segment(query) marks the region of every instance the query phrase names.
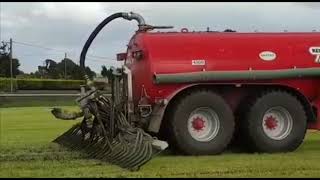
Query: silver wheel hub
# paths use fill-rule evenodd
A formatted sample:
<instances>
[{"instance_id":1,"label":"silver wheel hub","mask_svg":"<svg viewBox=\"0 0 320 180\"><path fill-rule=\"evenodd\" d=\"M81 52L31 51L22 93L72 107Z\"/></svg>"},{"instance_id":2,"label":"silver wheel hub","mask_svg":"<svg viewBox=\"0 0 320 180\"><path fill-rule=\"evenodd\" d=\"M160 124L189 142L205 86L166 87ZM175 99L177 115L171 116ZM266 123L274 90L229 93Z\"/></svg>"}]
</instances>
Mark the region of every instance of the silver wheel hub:
<instances>
[{"instance_id":1,"label":"silver wheel hub","mask_svg":"<svg viewBox=\"0 0 320 180\"><path fill-rule=\"evenodd\" d=\"M192 137L194 139L201 142L206 142L210 141L215 138L218 133L220 124L218 115L216 113L213 109L206 107L196 108L193 112L192 111L188 119L188 131Z\"/></svg>"},{"instance_id":2,"label":"silver wheel hub","mask_svg":"<svg viewBox=\"0 0 320 180\"><path fill-rule=\"evenodd\" d=\"M263 118L262 124L264 133L270 138L276 140L281 140L285 138L291 133L293 122L292 117L288 111L284 108L280 106L276 106L278 107L273 107L267 110L264 115Z\"/></svg>"}]
</instances>

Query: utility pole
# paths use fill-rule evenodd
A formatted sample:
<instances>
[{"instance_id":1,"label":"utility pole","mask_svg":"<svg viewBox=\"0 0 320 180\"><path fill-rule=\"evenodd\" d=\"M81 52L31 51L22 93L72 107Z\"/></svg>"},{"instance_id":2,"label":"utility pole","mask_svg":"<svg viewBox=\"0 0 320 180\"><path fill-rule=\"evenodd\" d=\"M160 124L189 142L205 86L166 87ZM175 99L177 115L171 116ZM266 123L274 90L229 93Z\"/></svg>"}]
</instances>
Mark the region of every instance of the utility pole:
<instances>
[{"instance_id":1,"label":"utility pole","mask_svg":"<svg viewBox=\"0 0 320 180\"><path fill-rule=\"evenodd\" d=\"M66 63L67 57L67 53L65 53L65 60L64 58L65 62L64 60L65 64L64 62L65 66L65 79L67 79L66 68Z\"/></svg>"},{"instance_id":2,"label":"utility pole","mask_svg":"<svg viewBox=\"0 0 320 180\"><path fill-rule=\"evenodd\" d=\"M10 72L11 76L10 80L11 94L13 91L13 71L12 56L12 38L10 38L10 51L9 55L10 63Z\"/></svg>"}]
</instances>

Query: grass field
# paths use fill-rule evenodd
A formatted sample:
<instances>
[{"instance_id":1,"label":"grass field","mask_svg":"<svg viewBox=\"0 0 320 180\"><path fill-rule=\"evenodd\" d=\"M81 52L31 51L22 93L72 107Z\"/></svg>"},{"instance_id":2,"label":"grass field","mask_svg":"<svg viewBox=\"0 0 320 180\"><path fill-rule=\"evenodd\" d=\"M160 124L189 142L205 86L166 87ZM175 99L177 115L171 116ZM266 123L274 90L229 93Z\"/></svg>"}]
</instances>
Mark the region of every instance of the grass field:
<instances>
[{"instance_id":1,"label":"grass field","mask_svg":"<svg viewBox=\"0 0 320 180\"><path fill-rule=\"evenodd\" d=\"M79 154L69 152L55 144L50 143L53 139L71 127L76 122L61 121L57 120L51 116L49 107L18 107L14 108L0 108L0 165L0 177L320 177L320 132L308 132L307 136L304 143L296 152L275 154L255 154L235 153L227 152L221 155L215 156L188 157L180 156L175 156L168 154L159 155L144 166L137 172L131 172L112 165L95 160L87 159Z\"/></svg>"},{"instance_id":2,"label":"grass field","mask_svg":"<svg viewBox=\"0 0 320 180\"><path fill-rule=\"evenodd\" d=\"M0 108L13 107L30 107L49 106L76 106L75 97L69 96L68 97L62 96L58 96L49 97L43 96L41 97L0 97Z\"/></svg>"}]
</instances>

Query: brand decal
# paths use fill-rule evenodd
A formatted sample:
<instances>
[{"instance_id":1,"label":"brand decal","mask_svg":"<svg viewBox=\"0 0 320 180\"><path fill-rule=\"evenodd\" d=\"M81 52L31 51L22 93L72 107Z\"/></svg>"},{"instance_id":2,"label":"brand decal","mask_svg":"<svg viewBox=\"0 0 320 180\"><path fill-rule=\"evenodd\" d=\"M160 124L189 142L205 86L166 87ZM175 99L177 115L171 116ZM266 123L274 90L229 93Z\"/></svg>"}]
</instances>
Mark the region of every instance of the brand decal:
<instances>
[{"instance_id":1,"label":"brand decal","mask_svg":"<svg viewBox=\"0 0 320 180\"><path fill-rule=\"evenodd\" d=\"M274 52L270 51L264 51L260 53L259 56L262 60L267 61L272 61L276 59L276 54Z\"/></svg>"},{"instance_id":2,"label":"brand decal","mask_svg":"<svg viewBox=\"0 0 320 180\"><path fill-rule=\"evenodd\" d=\"M192 65L197 66L201 65L205 65L205 60L201 59L196 59L198 60L192 60Z\"/></svg>"},{"instance_id":3,"label":"brand decal","mask_svg":"<svg viewBox=\"0 0 320 180\"><path fill-rule=\"evenodd\" d=\"M315 61L316 63L320 63L320 47L310 47L309 50L310 53L315 56Z\"/></svg>"}]
</instances>

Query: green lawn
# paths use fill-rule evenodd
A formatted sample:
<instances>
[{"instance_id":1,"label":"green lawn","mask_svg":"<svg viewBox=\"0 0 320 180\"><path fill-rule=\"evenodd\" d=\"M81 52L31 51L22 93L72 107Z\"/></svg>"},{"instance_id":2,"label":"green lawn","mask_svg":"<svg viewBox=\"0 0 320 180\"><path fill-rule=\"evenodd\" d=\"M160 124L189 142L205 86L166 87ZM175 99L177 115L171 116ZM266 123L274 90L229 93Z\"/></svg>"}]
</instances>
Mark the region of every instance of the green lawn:
<instances>
[{"instance_id":1,"label":"green lawn","mask_svg":"<svg viewBox=\"0 0 320 180\"><path fill-rule=\"evenodd\" d=\"M0 108L0 115L1 128L0 135L0 177L320 177L320 132L309 132L303 145L295 152L283 154L255 154L235 153L227 152L221 155L215 156L188 157L168 155L160 155L155 158L142 167L140 171L136 172L131 172L112 165L95 160L87 159L79 154L69 152L55 144L50 143L53 139L71 127L76 122L68 121L60 121L55 119L50 113L49 107L21 107L17 108Z\"/></svg>"}]
</instances>

